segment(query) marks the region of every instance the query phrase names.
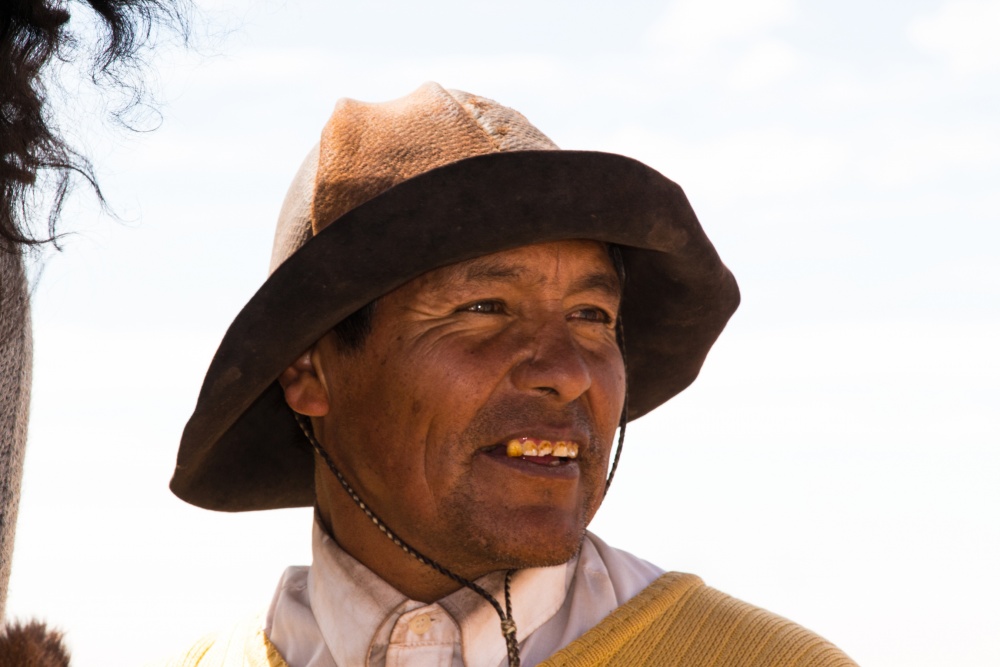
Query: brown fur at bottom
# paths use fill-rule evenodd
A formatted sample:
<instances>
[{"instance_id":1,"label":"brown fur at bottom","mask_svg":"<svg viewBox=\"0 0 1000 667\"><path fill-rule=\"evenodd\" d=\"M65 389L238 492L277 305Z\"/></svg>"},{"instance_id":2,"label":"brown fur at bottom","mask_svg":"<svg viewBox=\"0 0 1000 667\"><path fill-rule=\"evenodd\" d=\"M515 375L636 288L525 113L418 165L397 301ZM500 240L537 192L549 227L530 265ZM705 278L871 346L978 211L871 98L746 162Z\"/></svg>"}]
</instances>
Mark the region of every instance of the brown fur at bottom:
<instances>
[{"instance_id":1,"label":"brown fur at bottom","mask_svg":"<svg viewBox=\"0 0 1000 667\"><path fill-rule=\"evenodd\" d=\"M0 667L69 667L69 654L62 642L62 632L48 629L42 622L32 621L23 625L16 622L8 625L0 630Z\"/></svg>"}]
</instances>

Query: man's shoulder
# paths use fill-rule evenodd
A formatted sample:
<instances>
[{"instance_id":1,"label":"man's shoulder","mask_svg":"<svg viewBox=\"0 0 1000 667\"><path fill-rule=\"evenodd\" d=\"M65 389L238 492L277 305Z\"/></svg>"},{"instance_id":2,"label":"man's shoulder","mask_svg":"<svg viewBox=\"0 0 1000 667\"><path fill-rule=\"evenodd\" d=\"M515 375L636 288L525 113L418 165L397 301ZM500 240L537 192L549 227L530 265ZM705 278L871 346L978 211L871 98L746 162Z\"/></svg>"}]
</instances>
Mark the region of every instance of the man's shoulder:
<instances>
[{"instance_id":1,"label":"man's shoulder","mask_svg":"<svg viewBox=\"0 0 1000 667\"><path fill-rule=\"evenodd\" d=\"M616 665L633 667L681 664L690 667L857 667L855 663L835 646L818 635L782 617L739 600L707 586L695 575L671 572L664 574L609 615L606 619L543 663L543 667L580 667L592 665Z\"/></svg>"},{"instance_id":2,"label":"man's shoulder","mask_svg":"<svg viewBox=\"0 0 1000 667\"><path fill-rule=\"evenodd\" d=\"M664 573L663 569L626 551L610 546L596 535L588 531L585 536L579 555L577 576L589 577L606 580L612 589L617 605L621 605L636 596Z\"/></svg>"},{"instance_id":3,"label":"man's shoulder","mask_svg":"<svg viewBox=\"0 0 1000 667\"><path fill-rule=\"evenodd\" d=\"M262 616L256 616L239 623L225 631L205 636L196 642L181 654L170 660L150 667L289 667L285 661L263 631Z\"/></svg>"}]
</instances>

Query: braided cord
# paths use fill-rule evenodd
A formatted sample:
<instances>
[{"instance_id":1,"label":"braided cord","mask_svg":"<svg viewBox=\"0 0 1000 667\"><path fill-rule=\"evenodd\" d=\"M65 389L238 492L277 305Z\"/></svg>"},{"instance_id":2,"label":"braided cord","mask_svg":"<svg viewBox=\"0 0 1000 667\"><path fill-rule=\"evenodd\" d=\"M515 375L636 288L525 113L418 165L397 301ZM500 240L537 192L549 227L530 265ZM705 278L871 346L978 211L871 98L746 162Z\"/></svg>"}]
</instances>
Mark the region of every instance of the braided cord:
<instances>
[{"instance_id":1,"label":"braided cord","mask_svg":"<svg viewBox=\"0 0 1000 667\"><path fill-rule=\"evenodd\" d=\"M509 667L520 667L520 660L519 649L516 636L517 630L516 625L513 619L512 608L512 598L510 589L513 570L508 570L505 576L504 584L504 588L506 608L506 619L501 615L501 629L504 635L507 647Z\"/></svg>"},{"instance_id":2,"label":"braided cord","mask_svg":"<svg viewBox=\"0 0 1000 667\"><path fill-rule=\"evenodd\" d=\"M622 452L628 416L628 384L626 380L625 392L623 402L623 406L619 424L619 432L614 459L607 478L604 493L606 497L616 472ZM628 367L626 353L624 331L624 327L621 316L619 316L616 323L616 337L622 358L624 368L627 378Z\"/></svg>"},{"instance_id":3,"label":"braided cord","mask_svg":"<svg viewBox=\"0 0 1000 667\"><path fill-rule=\"evenodd\" d=\"M423 554L394 533L371 509L360 497L339 470L325 449L319 444L314 435L310 423L301 415L295 412L296 421L314 449L324 461L348 495L381 532L398 547L422 564L451 579L481 596L491 605L498 614L507 647L509 667L520 667L519 649L516 636L517 628L513 618L510 585L514 569L506 572L504 585L506 613L497 600L487 591L477 584L449 570Z\"/></svg>"}]
</instances>

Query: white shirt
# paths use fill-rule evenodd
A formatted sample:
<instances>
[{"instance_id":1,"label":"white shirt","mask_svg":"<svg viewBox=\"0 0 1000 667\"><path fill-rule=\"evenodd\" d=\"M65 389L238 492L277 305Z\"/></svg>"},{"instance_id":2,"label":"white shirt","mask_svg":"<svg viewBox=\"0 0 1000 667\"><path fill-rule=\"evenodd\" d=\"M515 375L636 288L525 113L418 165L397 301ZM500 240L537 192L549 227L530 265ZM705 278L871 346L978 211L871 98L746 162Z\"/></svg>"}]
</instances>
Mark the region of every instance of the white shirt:
<instances>
[{"instance_id":1,"label":"white shirt","mask_svg":"<svg viewBox=\"0 0 1000 667\"><path fill-rule=\"evenodd\" d=\"M487 601L465 587L432 604L410 600L341 549L317 523L313 528L313 566L288 568L282 577L266 617L264 631L291 667L496 667L506 663L507 653L497 613ZM578 556L565 565L516 571L511 582L512 607L524 667L534 666L581 635L664 573L658 567L612 547L588 532ZM476 581L504 606L503 572L497 572Z\"/></svg>"}]
</instances>

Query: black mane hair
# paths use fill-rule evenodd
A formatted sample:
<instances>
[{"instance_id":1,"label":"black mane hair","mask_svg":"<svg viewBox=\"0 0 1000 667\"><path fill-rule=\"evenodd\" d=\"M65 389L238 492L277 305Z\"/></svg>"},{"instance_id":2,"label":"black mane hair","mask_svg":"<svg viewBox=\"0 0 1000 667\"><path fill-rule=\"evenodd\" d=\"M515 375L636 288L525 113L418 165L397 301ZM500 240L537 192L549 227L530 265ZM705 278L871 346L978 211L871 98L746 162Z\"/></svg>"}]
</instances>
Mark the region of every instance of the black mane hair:
<instances>
[{"instance_id":1,"label":"black mane hair","mask_svg":"<svg viewBox=\"0 0 1000 667\"><path fill-rule=\"evenodd\" d=\"M0 200L0 252L20 252L26 248L55 241L58 217L70 188L81 180L92 188L101 203L105 203L89 159L68 143L60 129L50 98L55 65L82 60L88 65L88 74L94 85L117 96L121 103L110 111L113 119L127 125L128 112L147 102L148 94L141 77L145 54L154 41L159 27L188 40L187 0L1 0L0 5ZM97 36L88 40L70 28L70 9L89 9L94 12Z\"/></svg>"}]
</instances>

